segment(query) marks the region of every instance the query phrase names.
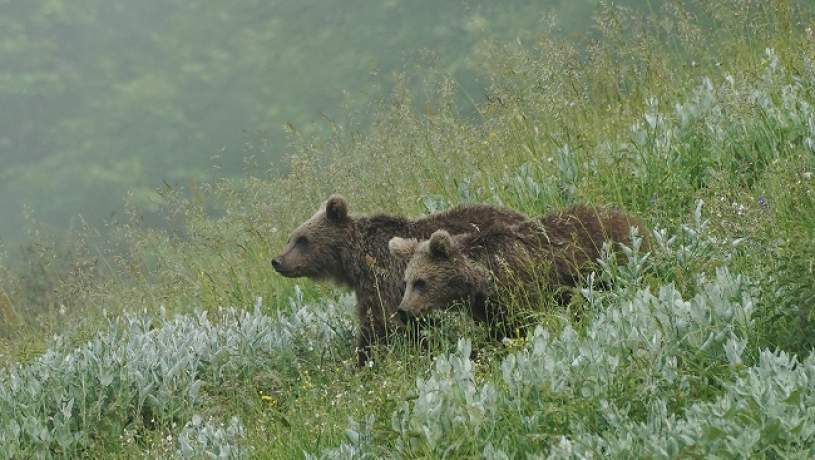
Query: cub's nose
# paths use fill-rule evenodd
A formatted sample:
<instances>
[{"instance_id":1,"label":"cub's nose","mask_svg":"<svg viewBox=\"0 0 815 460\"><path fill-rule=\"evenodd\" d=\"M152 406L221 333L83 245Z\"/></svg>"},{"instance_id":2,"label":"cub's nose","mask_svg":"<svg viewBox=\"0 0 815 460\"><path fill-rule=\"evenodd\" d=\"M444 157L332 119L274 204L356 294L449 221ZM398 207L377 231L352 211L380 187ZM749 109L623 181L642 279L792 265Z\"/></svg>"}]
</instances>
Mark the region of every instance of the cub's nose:
<instances>
[{"instance_id":1,"label":"cub's nose","mask_svg":"<svg viewBox=\"0 0 815 460\"><path fill-rule=\"evenodd\" d=\"M414 321L414 319L415 319L413 315L407 311L400 308L399 307L398 312L399 317L403 324L408 324Z\"/></svg>"},{"instance_id":2,"label":"cub's nose","mask_svg":"<svg viewBox=\"0 0 815 460\"><path fill-rule=\"evenodd\" d=\"M271 263L273 268L277 271L279 272L281 270L282 264L282 263L279 257L278 258L274 258Z\"/></svg>"}]
</instances>

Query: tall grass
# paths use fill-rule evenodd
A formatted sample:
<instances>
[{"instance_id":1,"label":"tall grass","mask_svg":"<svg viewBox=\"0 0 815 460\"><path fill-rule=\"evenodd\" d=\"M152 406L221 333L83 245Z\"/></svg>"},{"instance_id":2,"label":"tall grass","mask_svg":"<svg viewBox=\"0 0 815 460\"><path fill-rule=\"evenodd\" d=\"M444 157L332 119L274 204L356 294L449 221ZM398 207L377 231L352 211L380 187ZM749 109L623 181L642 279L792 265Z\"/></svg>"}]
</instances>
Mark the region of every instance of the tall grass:
<instances>
[{"instance_id":1,"label":"tall grass","mask_svg":"<svg viewBox=\"0 0 815 460\"><path fill-rule=\"evenodd\" d=\"M484 79L490 85L485 102L463 108L457 104L457 83L440 72L427 71L425 97L414 96L411 76L399 76L389 99L372 103L376 122L363 130L351 120L330 123L331 137L314 140L292 130L289 174L273 181L262 174L156 193L155 207L167 216L169 231L144 228L136 208L113 224L110 242L78 237L61 246L35 234L21 269L0 269L0 354L9 365L0 378L2 444L26 456L90 456L111 450L120 456L171 455L347 458L483 456L489 458L621 457L644 451L651 457L813 455L813 322L815 238L815 28L811 6L803 2L654 2L655 13L645 15L604 3L582 42L564 41L548 26L513 43L485 43L477 50ZM620 205L642 216L654 233L652 254L629 251L629 264L607 263L583 284L569 306L582 314L544 313L533 337L497 344L463 316L443 315L423 332L425 347L403 338L378 349L370 369L354 369L347 299L328 311L302 305L330 305L337 296L324 285L305 283L299 288L275 275L268 264L288 233L333 191L345 194L354 211L417 214L471 201L501 204L538 215L577 202ZM612 290L596 288L604 277ZM153 375L156 385L137 383Z\"/></svg>"}]
</instances>

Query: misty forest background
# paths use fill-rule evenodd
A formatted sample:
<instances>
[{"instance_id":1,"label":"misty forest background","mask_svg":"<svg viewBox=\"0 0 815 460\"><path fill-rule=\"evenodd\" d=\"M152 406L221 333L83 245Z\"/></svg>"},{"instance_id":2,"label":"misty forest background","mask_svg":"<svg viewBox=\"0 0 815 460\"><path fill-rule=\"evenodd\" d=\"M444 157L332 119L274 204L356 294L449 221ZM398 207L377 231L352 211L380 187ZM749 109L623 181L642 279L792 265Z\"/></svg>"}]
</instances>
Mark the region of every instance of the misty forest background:
<instances>
[{"instance_id":1,"label":"misty forest background","mask_svg":"<svg viewBox=\"0 0 815 460\"><path fill-rule=\"evenodd\" d=\"M25 239L31 217L59 233L81 226L80 215L95 227L120 215L125 194L131 192L131 202L149 212L154 206L154 190L163 184L188 187L205 180L248 173L257 176L280 175L286 171L287 128L308 136L325 128L324 118L345 123L350 119L360 128L370 121L363 110L393 86L393 74L424 65L455 78L476 102L484 100L484 86L472 61L482 40L530 35L542 27L543 11L559 16L563 30L578 34L589 27L593 1L566 2L396 1L301 2L297 1L185 2L87 0L80 2L49 1L5 2L0 6L0 118L0 197L0 240L16 242Z\"/></svg>"},{"instance_id":2,"label":"misty forest background","mask_svg":"<svg viewBox=\"0 0 815 460\"><path fill-rule=\"evenodd\" d=\"M807 0L450 0L316 1L0 0L0 458L532 458L814 458L815 454L815 91L815 3ZM565 306L547 297L524 318L530 334L498 343L461 311L436 314L420 338L397 335L375 349L371 367L355 367L353 296L327 283L282 278L269 265L290 232L335 191L345 195L353 213L382 212L418 216L468 202L491 203L539 216L578 203L619 206L640 217L652 231L650 251L625 247L625 260L605 259Z\"/></svg>"}]
</instances>

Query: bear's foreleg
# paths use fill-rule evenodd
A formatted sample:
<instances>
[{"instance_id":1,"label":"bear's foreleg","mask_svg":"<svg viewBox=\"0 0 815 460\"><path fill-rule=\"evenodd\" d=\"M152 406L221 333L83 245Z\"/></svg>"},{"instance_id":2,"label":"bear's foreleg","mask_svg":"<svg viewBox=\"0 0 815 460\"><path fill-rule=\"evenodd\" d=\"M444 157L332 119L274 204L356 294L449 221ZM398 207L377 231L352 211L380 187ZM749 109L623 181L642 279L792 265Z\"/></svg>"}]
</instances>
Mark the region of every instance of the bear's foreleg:
<instances>
[{"instance_id":1,"label":"bear's foreleg","mask_svg":"<svg viewBox=\"0 0 815 460\"><path fill-rule=\"evenodd\" d=\"M359 321L359 332L357 338L357 342L356 349L359 367L365 366L372 357L371 353L373 345L384 339L387 334L386 322L387 324L386 314L379 305L378 301L363 301L366 299L362 299L358 304L357 312Z\"/></svg>"}]
</instances>

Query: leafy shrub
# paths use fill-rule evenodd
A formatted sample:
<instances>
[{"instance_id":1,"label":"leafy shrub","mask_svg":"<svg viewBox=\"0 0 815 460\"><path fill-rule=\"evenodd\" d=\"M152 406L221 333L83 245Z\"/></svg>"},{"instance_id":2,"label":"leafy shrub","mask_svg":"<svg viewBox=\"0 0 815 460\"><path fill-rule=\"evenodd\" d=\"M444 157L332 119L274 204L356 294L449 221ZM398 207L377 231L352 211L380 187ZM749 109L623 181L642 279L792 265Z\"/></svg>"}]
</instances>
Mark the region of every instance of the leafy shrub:
<instances>
[{"instance_id":1,"label":"leafy shrub","mask_svg":"<svg viewBox=\"0 0 815 460\"><path fill-rule=\"evenodd\" d=\"M48 351L30 364L16 365L0 371L0 443L9 457L25 457L45 454L74 455L89 447L100 437L114 438L125 430L163 426L186 420L205 398L205 388L217 389L226 382L253 375L275 364L281 365L292 359L295 353L306 353L310 350L330 351L322 346L339 337L350 338L351 296L342 297L337 303L327 301L313 305L303 304L299 292L292 301L292 312L272 318L261 313L259 307L250 312L231 309L222 310L215 323L203 312L155 321L147 315L129 315L110 321L108 328L82 347L72 350L58 337Z\"/></svg>"},{"instance_id":2,"label":"leafy shrub","mask_svg":"<svg viewBox=\"0 0 815 460\"><path fill-rule=\"evenodd\" d=\"M811 458L815 453L815 393L811 383L815 375L815 361L810 357L803 363L783 352L762 351L755 366L735 372L733 378L723 382L724 394L712 401L695 403L687 409L682 417L670 414L667 408L669 404L665 399L657 398L649 402L649 411L645 421L633 421L627 410L607 401L601 401L601 410L609 430L603 434L583 432L571 438L565 437L550 452L548 458L629 458L632 454L654 458L702 457L707 458L750 458L758 456L778 456L784 458Z\"/></svg>"},{"instance_id":3,"label":"leafy shrub","mask_svg":"<svg viewBox=\"0 0 815 460\"><path fill-rule=\"evenodd\" d=\"M237 417L233 417L226 426L214 423L210 420L204 423L201 417L196 415L183 428L178 438L179 447L176 452L176 457L184 459L217 459L221 460L244 459L249 457L249 449L243 448L240 444L244 435L244 428Z\"/></svg>"},{"instance_id":4,"label":"leafy shrub","mask_svg":"<svg viewBox=\"0 0 815 460\"><path fill-rule=\"evenodd\" d=\"M427 379L417 379L417 395L413 404L405 403L393 417L393 428L401 436L396 447L403 455L411 456L420 453L431 457L453 455L461 455L466 452L468 437L477 436L483 432L490 432L495 421L496 389L487 383L477 387L473 370L473 363L470 359L471 345L468 340L460 340L455 354L436 358L433 370Z\"/></svg>"}]
</instances>

